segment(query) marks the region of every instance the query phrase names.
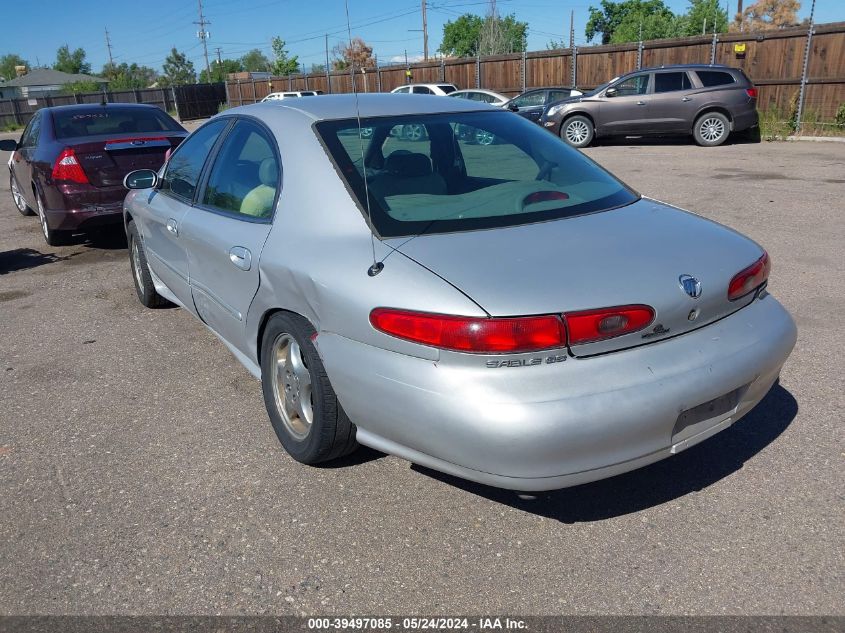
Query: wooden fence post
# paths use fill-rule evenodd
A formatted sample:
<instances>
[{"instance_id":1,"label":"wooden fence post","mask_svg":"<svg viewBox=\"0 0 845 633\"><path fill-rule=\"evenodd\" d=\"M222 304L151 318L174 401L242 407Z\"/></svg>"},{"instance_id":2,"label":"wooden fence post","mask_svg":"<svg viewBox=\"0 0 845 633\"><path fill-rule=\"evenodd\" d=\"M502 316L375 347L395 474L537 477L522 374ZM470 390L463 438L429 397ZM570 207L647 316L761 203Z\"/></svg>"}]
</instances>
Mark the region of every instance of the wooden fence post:
<instances>
[{"instance_id":1,"label":"wooden fence post","mask_svg":"<svg viewBox=\"0 0 845 633\"><path fill-rule=\"evenodd\" d=\"M238 98L238 105L241 106L243 105L243 100L242 91L241 80L237 78Z\"/></svg>"},{"instance_id":2,"label":"wooden fence post","mask_svg":"<svg viewBox=\"0 0 845 633\"><path fill-rule=\"evenodd\" d=\"M136 103L140 103L139 91L136 89L133 90L133 91L135 102Z\"/></svg>"},{"instance_id":3,"label":"wooden fence post","mask_svg":"<svg viewBox=\"0 0 845 633\"><path fill-rule=\"evenodd\" d=\"M22 118L20 114L19 104L17 99L12 99L11 101L14 119L16 125L22 125Z\"/></svg>"}]
</instances>

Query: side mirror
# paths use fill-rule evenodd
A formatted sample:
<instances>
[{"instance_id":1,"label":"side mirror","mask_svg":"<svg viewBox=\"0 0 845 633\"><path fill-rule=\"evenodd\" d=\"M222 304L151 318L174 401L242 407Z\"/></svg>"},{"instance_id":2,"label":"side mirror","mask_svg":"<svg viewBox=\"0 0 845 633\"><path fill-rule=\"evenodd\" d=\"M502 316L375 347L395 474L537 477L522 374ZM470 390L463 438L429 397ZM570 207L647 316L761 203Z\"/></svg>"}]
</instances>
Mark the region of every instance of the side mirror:
<instances>
[{"instance_id":1,"label":"side mirror","mask_svg":"<svg viewBox=\"0 0 845 633\"><path fill-rule=\"evenodd\" d=\"M617 96L617 89L613 87L606 89L605 96L608 97L613 97Z\"/></svg>"},{"instance_id":2,"label":"side mirror","mask_svg":"<svg viewBox=\"0 0 845 633\"><path fill-rule=\"evenodd\" d=\"M5 151L12 152L16 151L18 147L18 143L13 139L4 139L0 141L0 151Z\"/></svg>"},{"instance_id":3,"label":"side mirror","mask_svg":"<svg viewBox=\"0 0 845 633\"><path fill-rule=\"evenodd\" d=\"M142 169L133 171L126 175L123 182L125 188L130 190L143 189L149 189L155 187L158 182L158 176L155 171L148 169Z\"/></svg>"},{"instance_id":4,"label":"side mirror","mask_svg":"<svg viewBox=\"0 0 845 633\"><path fill-rule=\"evenodd\" d=\"M518 106L514 103L510 103L506 106L509 111L514 112L518 112L519 110Z\"/></svg>"}]
</instances>

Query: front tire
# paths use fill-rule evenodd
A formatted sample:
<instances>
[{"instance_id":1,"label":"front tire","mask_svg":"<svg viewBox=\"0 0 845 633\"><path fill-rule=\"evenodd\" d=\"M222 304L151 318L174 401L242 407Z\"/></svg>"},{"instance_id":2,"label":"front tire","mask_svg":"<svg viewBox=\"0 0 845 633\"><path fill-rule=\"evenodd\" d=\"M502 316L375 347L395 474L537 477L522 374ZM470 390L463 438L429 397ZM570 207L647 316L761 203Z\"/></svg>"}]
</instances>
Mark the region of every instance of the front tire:
<instances>
[{"instance_id":1,"label":"front tire","mask_svg":"<svg viewBox=\"0 0 845 633\"><path fill-rule=\"evenodd\" d=\"M718 112L709 112L700 116L696 121L693 128L693 135L695 140L698 145L706 147L714 147L723 144L727 139L730 133L730 124L729 120L725 115Z\"/></svg>"},{"instance_id":2,"label":"front tire","mask_svg":"<svg viewBox=\"0 0 845 633\"><path fill-rule=\"evenodd\" d=\"M588 146L593 140L595 132L593 124L589 118L580 115L576 115L567 119L561 124L560 135L563 140L570 145L577 148L583 148Z\"/></svg>"},{"instance_id":3,"label":"front tire","mask_svg":"<svg viewBox=\"0 0 845 633\"><path fill-rule=\"evenodd\" d=\"M142 243L136 226L134 222L130 222L127 231L127 242L134 285L139 301L147 308L158 308L167 306L171 303L156 292L149 269Z\"/></svg>"},{"instance_id":4,"label":"front tire","mask_svg":"<svg viewBox=\"0 0 845 633\"><path fill-rule=\"evenodd\" d=\"M48 224L43 202L41 196L35 193L39 220L43 235L47 244L51 246L59 246L68 244L70 236L70 232L51 229Z\"/></svg>"},{"instance_id":5,"label":"front tire","mask_svg":"<svg viewBox=\"0 0 845 633\"><path fill-rule=\"evenodd\" d=\"M340 406L312 340L316 332L308 321L297 315L280 312L272 316L266 326L262 341L261 353L262 387L266 407L275 433L287 452L299 462L310 465L334 459L356 450L355 428Z\"/></svg>"},{"instance_id":6,"label":"front tire","mask_svg":"<svg viewBox=\"0 0 845 633\"><path fill-rule=\"evenodd\" d=\"M10 188L15 206L21 215L28 216L34 215L35 212L28 206L17 183L13 173L10 170Z\"/></svg>"}]
</instances>

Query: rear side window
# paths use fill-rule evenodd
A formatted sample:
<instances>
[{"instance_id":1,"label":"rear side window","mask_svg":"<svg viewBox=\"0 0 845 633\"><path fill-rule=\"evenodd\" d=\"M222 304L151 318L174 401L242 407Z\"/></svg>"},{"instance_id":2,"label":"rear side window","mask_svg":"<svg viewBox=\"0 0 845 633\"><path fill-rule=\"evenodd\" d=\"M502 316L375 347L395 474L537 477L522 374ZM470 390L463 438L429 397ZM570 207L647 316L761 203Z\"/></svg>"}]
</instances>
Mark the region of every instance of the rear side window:
<instances>
[{"instance_id":1,"label":"rear side window","mask_svg":"<svg viewBox=\"0 0 845 633\"><path fill-rule=\"evenodd\" d=\"M454 86L450 84L441 84L443 85L438 85L438 88L444 92L444 94L449 94L455 91L456 90L455 86Z\"/></svg>"},{"instance_id":2,"label":"rear side window","mask_svg":"<svg viewBox=\"0 0 845 633\"><path fill-rule=\"evenodd\" d=\"M271 217L279 181L279 166L272 146L261 127L252 122L241 119L227 136L214 162L203 197L203 204L216 209L249 217L266 218Z\"/></svg>"},{"instance_id":3,"label":"rear side window","mask_svg":"<svg viewBox=\"0 0 845 633\"><path fill-rule=\"evenodd\" d=\"M183 130L172 118L157 108L118 108L98 106L84 109L59 110L52 112L56 138L60 139L85 136L106 135L144 134L177 131Z\"/></svg>"},{"instance_id":4,"label":"rear side window","mask_svg":"<svg viewBox=\"0 0 845 633\"><path fill-rule=\"evenodd\" d=\"M523 107L540 106L544 105L544 91L535 91L537 92L528 93L515 98L512 103L521 109Z\"/></svg>"},{"instance_id":5,"label":"rear side window","mask_svg":"<svg viewBox=\"0 0 845 633\"><path fill-rule=\"evenodd\" d=\"M37 112L33 117L24 132L21 139L20 144L21 147L33 147L37 144L40 132L42 117L41 113Z\"/></svg>"},{"instance_id":6,"label":"rear side window","mask_svg":"<svg viewBox=\"0 0 845 633\"><path fill-rule=\"evenodd\" d=\"M667 73L655 73L655 93L659 93L683 90L687 90L692 88L690 80L686 72L671 72Z\"/></svg>"},{"instance_id":7,"label":"rear side window","mask_svg":"<svg viewBox=\"0 0 845 633\"><path fill-rule=\"evenodd\" d=\"M219 136L229 123L229 119L218 119L207 124L188 137L177 149L167 164L161 188L189 201L193 199L201 171L210 151Z\"/></svg>"},{"instance_id":8,"label":"rear side window","mask_svg":"<svg viewBox=\"0 0 845 633\"><path fill-rule=\"evenodd\" d=\"M696 71L700 81L704 87L709 87L732 84L735 83L735 79L730 73L719 71Z\"/></svg>"},{"instance_id":9,"label":"rear side window","mask_svg":"<svg viewBox=\"0 0 845 633\"><path fill-rule=\"evenodd\" d=\"M413 89L413 93L418 94L433 94L432 90L427 87L423 86L415 86Z\"/></svg>"}]
</instances>

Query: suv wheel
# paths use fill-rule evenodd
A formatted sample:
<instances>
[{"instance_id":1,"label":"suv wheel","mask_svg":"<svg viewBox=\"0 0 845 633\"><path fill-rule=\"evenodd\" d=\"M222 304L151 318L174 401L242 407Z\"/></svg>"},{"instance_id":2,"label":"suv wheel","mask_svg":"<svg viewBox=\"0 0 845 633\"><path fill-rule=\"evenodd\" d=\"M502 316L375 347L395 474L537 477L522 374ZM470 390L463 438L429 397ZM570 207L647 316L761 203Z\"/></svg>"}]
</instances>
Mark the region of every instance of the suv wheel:
<instances>
[{"instance_id":1,"label":"suv wheel","mask_svg":"<svg viewBox=\"0 0 845 633\"><path fill-rule=\"evenodd\" d=\"M337 458L354 451L358 445L355 439L355 428L340 406L312 340L316 332L308 321L294 314L279 312L272 316L266 326L261 345L261 363L262 387L265 403L274 431L287 452L300 463L313 464Z\"/></svg>"},{"instance_id":2,"label":"suv wheel","mask_svg":"<svg viewBox=\"0 0 845 633\"><path fill-rule=\"evenodd\" d=\"M696 142L701 146L713 147L723 144L728 137L730 132L730 122L726 116L718 112L710 112L702 115L696 120L693 130L693 134Z\"/></svg>"},{"instance_id":3,"label":"suv wheel","mask_svg":"<svg viewBox=\"0 0 845 633\"><path fill-rule=\"evenodd\" d=\"M560 132L561 138L571 146L579 148L587 147L592 141L594 136L594 126L588 117L577 115L564 120Z\"/></svg>"}]
</instances>

